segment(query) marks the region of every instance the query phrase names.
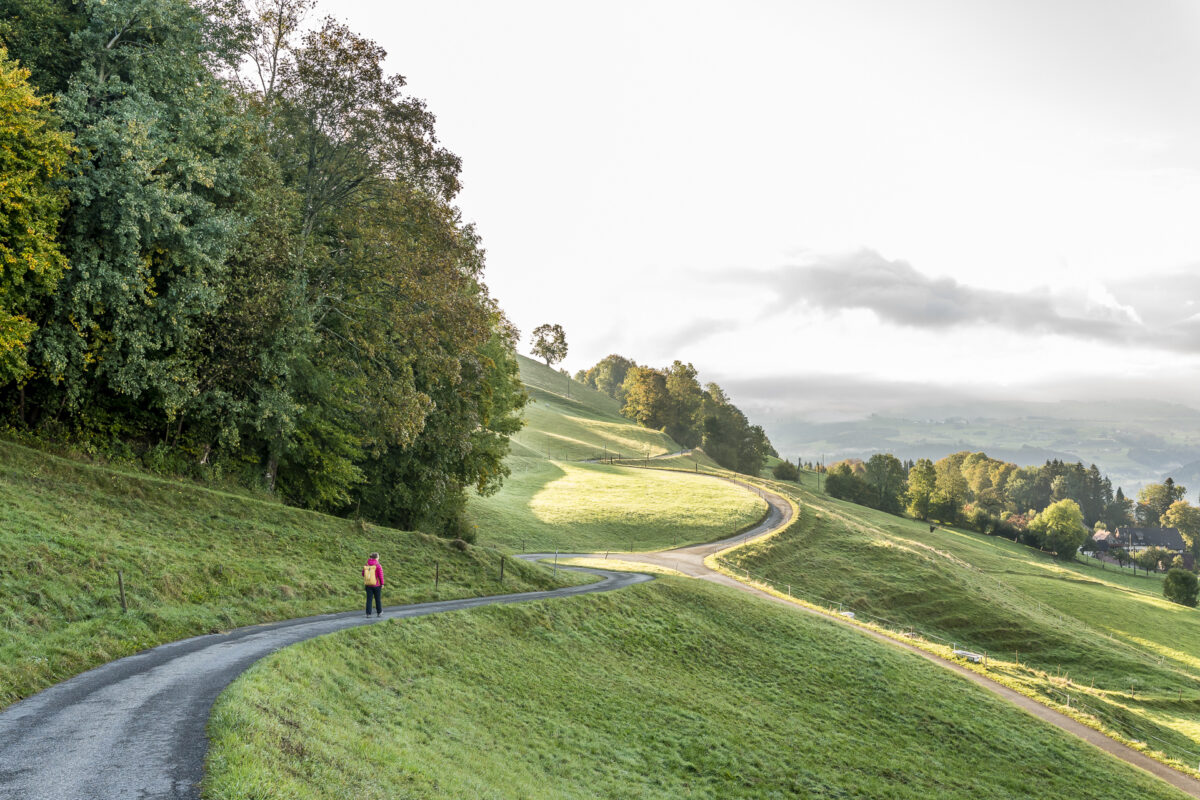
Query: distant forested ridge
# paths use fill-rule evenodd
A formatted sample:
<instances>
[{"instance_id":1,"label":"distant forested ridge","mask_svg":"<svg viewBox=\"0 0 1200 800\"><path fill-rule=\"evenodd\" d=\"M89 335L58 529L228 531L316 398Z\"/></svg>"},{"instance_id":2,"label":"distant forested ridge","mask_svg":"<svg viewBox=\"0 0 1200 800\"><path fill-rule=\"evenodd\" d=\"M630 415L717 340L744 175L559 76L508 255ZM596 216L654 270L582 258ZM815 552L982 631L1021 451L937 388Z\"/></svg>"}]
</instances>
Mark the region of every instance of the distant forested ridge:
<instances>
[{"instance_id":1,"label":"distant forested ridge","mask_svg":"<svg viewBox=\"0 0 1200 800\"><path fill-rule=\"evenodd\" d=\"M4 175L20 177L0 187L0 377L7 425L19 436L64 442L87 452L136 460L153 469L257 484L294 504L410 528L460 534L465 488L493 491L506 473L503 460L525 399L514 353L516 334L482 283L483 249L453 203L459 188L459 158L438 144L432 112L404 91L404 78L384 72L385 51L332 18L306 21L310 0L196 0L0 0L0 133Z\"/></svg>"},{"instance_id":2,"label":"distant forested ridge","mask_svg":"<svg viewBox=\"0 0 1200 800\"><path fill-rule=\"evenodd\" d=\"M685 447L702 447L705 453L724 468L756 476L764 466L766 456L778 456L760 425L751 425L745 415L729 399L720 386L712 381L701 387L695 367L677 360L664 369L642 366L623 356L611 354L589 369L578 371L575 379L609 395L621 403L623 415L645 427L663 431Z\"/></svg>"},{"instance_id":3,"label":"distant forested ridge","mask_svg":"<svg viewBox=\"0 0 1200 800\"><path fill-rule=\"evenodd\" d=\"M1001 535L1039 547L1046 546L1046 515L1070 506L1080 530L1097 528L1113 530L1129 526L1177 528L1191 550L1200 555L1200 511L1183 500L1187 489L1168 477L1164 482L1143 487L1134 501L1094 466L1048 459L1043 466L1022 466L989 457L984 453L962 451L934 462L929 459L902 462L891 454L877 453L866 462L856 459L843 460L828 467L823 484L830 495L889 512L954 525L965 525L984 533Z\"/></svg>"}]
</instances>

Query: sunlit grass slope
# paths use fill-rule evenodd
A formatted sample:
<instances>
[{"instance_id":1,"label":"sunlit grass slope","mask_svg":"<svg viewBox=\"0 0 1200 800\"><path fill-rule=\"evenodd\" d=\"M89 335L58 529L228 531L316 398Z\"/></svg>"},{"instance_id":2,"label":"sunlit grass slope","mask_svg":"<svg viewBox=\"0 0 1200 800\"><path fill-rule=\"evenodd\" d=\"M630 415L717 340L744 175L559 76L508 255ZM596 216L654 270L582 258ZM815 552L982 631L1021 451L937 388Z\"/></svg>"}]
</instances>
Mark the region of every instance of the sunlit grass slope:
<instances>
[{"instance_id":1,"label":"sunlit grass slope","mask_svg":"<svg viewBox=\"0 0 1200 800\"><path fill-rule=\"evenodd\" d=\"M534 400L526 411L527 426L515 439L508 465L513 472L497 495L485 498L471 497L468 508L480 542L524 551L654 549L721 538L758 522L767 506L758 496L730 484L671 472L647 472L626 466L586 463L582 460L634 455L643 458L678 452L682 448L662 432L645 429L620 416L618 406L610 397L571 380L570 399L566 398L567 377L523 356L520 361L523 381ZM703 454L651 461L694 466L696 460L712 464Z\"/></svg>"},{"instance_id":2,"label":"sunlit grass slope","mask_svg":"<svg viewBox=\"0 0 1200 800\"><path fill-rule=\"evenodd\" d=\"M681 449L666 433L641 427L620 415L619 405L613 399L531 359L519 356L521 376L532 401L525 411L527 426L513 438L520 447L514 447L515 456L537 455L546 458L575 461L613 456L653 456Z\"/></svg>"},{"instance_id":3,"label":"sunlit grass slope","mask_svg":"<svg viewBox=\"0 0 1200 800\"><path fill-rule=\"evenodd\" d=\"M210 800L386 798L508 798L558 800L573 798L990 798L1177 798L1175 791L911 654L895 651L835 624L701 582L665 578L620 592L387 623L307 642L268 657L235 682L215 707L204 796Z\"/></svg>"},{"instance_id":4,"label":"sunlit grass slope","mask_svg":"<svg viewBox=\"0 0 1200 800\"><path fill-rule=\"evenodd\" d=\"M482 543L529 552L655 549L722 538L758 523L768 509L761 497L729 483L701 475L648 470L600 464L514 460L514 472L498 495L480 502L472 500L471 511Z\"/></svg>"},{"instance_id":5,"label":"sunlit grass slope","mask_svg":"<svg viewBox=\"0 0 1200 800\"><path fill-rule=\"evenodd\" d=\"M1157 577L1137 577L1082 562L1064 563L1028 547L971 532L936 528L816 494L813 475L805 474L805 489L790 489L804 508L799 521L787 532L764 543L733 552L728 561L781 584L791 584L797 593L906 625L959 646L989 653L994 671L1062 704L1071 693L1073 707L1085 706L1107 727L1195 768L1200 758L1200 612L1165 601Z\"/></svg>"},{"instance_id":6,"label":"sunlit grass slope","mask_svg":"<svg viewBox=\"0 0 1200 800\"><path fill-rule=\"evenodd\" d=\"M441 598L550 587L549 571L510 561L503 588L498 582L498 553L470 546L464 553L443 540L354 522L186 484L81 463L0 442L0 706L98 664L174 639L261 621L358 608L361 595L359 568L371 550L381 552L388 579L384 597L388 604L432 599L435 561L441 564ZM129 612L121 613L116 571L123 571Z\"/></svg>"}]
</instances>

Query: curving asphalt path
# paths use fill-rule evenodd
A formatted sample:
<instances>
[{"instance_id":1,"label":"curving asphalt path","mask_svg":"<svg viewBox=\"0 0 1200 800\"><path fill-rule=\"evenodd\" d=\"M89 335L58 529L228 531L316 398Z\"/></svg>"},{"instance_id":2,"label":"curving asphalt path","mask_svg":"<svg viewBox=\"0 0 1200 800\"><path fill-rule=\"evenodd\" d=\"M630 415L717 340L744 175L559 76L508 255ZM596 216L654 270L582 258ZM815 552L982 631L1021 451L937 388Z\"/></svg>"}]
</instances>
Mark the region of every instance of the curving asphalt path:
<instances>
[{"instance_id":1,"label":"curving asphalt path","mask_svg":"<svg viewBox=\"0 0 1200 800\"><path fill-rule=\"evenodd\" d=\"M217 695L252 663L283 647L314 637L378 621L353 611L249 627L172 643L104 665L55 686L0 712L0 800L197 800L207 747L206 724ZM770 504L766 516L753 528L723 540L666 551L620 554L622 560L669 567L690 576L725 585L845 624L846 620L792 603L710 569L704 562L708 556L779 529L791 520L794 508L783 497L738 480L720 478L758 493ZM1033 700L953 662L856 626L857 630L946 667L1030 713L1167 782L1191 796L1200 798L1200 783ZM581 567L561 567L598 575L599 582L553 590L388 607L384 619L415 617L483 606L610 591L653 579L651 575ZM558 558L591 557L596 554L559 554ZM535 560L556 554L531 554L518 557Z\"/></svg>"},{"instance_id":2,"label":"curving asphalt path","mask_svg":"<svg viewBox=\"0 0 1200 800\"><path fill-rule=\"evenodd\" d=\"M261 658L286 646L314 637L382 620L355 611L248 627L167 644L96 668L26 699L0 713L0 798L7 800L197 800L207 748L206 726L215 698L235 677ZM650 575L577 567L572 569L600 576L599 582L553 590L388 607L382 619L416 617L488 605L507 604L614 590L653 579Z\"/></svg>"}]
</instances>

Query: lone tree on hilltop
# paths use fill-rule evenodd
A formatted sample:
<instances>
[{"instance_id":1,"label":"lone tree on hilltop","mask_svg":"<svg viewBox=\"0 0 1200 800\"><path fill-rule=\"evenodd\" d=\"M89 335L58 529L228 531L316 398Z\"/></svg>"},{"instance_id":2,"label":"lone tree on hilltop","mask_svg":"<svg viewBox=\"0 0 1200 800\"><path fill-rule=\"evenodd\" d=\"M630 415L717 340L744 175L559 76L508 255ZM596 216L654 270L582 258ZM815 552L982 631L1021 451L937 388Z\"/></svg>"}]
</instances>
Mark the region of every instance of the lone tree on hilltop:
<instances>
[{"instance_id":1,"label":"lone tree on hilltop","mask_svg":"<svg viewBox=\"0 0 1200 800\"><path fill-rule=\"evenodd\" d=\"M541 324L533 330L533 354L543 359L548 367L563 360L567 354L568 348L564 330L560 324Z\"/></svg>"}]
</instances>

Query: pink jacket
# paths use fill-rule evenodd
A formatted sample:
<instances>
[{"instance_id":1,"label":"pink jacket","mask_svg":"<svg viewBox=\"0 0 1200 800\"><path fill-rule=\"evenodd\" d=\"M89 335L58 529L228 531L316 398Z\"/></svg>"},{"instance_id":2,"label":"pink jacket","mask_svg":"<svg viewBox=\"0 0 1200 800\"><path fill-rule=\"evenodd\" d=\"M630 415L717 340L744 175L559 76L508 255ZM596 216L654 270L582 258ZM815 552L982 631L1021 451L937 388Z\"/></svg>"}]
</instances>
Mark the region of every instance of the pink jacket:
<instances>
[{"instance_id":1,"label":"pink jacket","mask_svg":"<svg viewBox=\"0 0 1200 800\"><path fill-rule=\"evenodd\" d=\"M378 586L384 586L384 577L382 568L377 559L372 559L367 560L367 566L374 565L376 572L376 580Z\"/></svg>"}]
</instances>

